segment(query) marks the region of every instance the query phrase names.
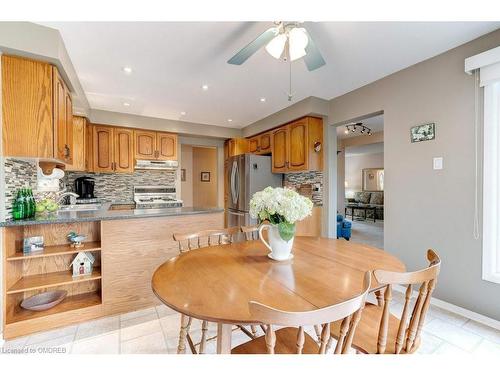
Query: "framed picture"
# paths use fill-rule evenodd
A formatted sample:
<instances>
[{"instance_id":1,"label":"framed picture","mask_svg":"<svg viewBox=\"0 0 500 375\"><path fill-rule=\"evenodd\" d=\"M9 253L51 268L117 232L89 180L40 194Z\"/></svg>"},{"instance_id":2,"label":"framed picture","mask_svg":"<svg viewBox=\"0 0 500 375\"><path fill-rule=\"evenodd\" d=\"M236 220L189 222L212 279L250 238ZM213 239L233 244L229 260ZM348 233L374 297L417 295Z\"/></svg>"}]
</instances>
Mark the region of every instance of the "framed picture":
<instances>
[{"instance_id":1,"label":"framed picture","mask_svg":"<svg viewBox=\"0 0 500 375\"><path fill-rule=\"evenodd\" d=\"M185 182L186 180L186 169L181 169L181 182Z\"/></svg>"},{"instance_id":2,"label":"framed picture","mask_svg":"<svg viewBox=\"0 0 500 375\"><path fill-rule=\"evenodd\" d=\"M419 125L415 126L410 129L411 141L413 143L431 140L435 139L435 123L429 123L427 124Z\"/></svg>"},{"instance_id":3,"label":"framed picture","mask_svg":"<svg viewBox=\"0 0 500 375\"><path fill-rule=\"evenodd\" d=\"M210 172L201 172L201 181L204 182L210 182Z\"/></svg>"}]
</instances>

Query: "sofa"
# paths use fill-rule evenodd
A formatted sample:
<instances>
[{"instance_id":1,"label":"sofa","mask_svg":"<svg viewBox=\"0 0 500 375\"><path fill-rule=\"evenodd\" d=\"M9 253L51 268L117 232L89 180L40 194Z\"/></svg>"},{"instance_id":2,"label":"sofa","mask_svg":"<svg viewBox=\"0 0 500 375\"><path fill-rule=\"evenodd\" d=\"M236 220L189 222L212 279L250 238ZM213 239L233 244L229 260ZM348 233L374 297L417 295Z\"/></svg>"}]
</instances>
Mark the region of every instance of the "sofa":
<instances>
[{"instance_id":1,"label":"sofa","mask_svg":"<svg viewBox=\"0 0 500 375\"><path fill-rule=\"evenodd\" d=\"M343 216L339 214L337 216L337 239L342 238L340 237L345 238L348 242L351 236L351 232L352 222L345 220Z\"/></svg>"},{"instance_id":2,"label":"sofa","mask_svg":"<svg viewBox=\"0 0 500 375\"><path fill-rule=\"evenodd\" d=\"M375 213L375 219L380 220L384 219L384 192L362 192L355 192L354 198L346 199L346 205L351 204L368 205L376 208ZM365 211L363 210L356 210L354 207L354 217L364 217ZM346 209L346 215L351 217L352 213L352 209L348 207ZM373 211L367 211L367 218L373 219Z\"/></svg>"}]
</instances>

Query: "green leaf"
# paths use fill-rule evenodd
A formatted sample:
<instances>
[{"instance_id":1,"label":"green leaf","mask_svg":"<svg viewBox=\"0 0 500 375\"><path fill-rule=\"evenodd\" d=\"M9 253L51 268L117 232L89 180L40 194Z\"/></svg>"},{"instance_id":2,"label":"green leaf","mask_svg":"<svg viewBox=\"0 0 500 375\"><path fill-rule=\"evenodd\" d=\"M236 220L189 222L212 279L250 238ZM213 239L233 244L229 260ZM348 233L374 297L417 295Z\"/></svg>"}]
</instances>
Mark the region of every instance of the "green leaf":
<instances>
[{"instance_id":1,"label":"green leaf","mask_svg":"<svg viewBox=\"0 0 500 375\"><path fill-rule=\"evenodd\" d=\"M288 242L289 241L294 237L295 231L295 224L293 224L286 222L281 222L278 224L278 228L280 235L280 236L283 240Z\"/></svg>"}]
</instances>

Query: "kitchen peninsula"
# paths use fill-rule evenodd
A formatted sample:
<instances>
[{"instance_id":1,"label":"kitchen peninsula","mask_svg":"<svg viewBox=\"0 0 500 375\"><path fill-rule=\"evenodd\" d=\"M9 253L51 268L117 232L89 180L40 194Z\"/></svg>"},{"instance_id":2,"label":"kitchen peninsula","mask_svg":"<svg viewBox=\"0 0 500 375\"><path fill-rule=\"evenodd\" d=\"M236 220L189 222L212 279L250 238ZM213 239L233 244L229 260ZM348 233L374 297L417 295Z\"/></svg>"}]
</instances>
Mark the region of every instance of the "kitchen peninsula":
<instances>
[{"instance_id":1,"label":"kitchen peninsula","mask_svg":"<svg viewBox=\"0 0 500 375\"><path fill-rule=\"evenodd\" d=\"M4 276L4 337L8 339L109 315L113 315L153 306L159 303L151 290L151 276L158 265L177 255L178 247L172 236L175 232L191 232L213 227L223 227L223 210L215 208L196 208L186 207L159 209L109 210L109 204L103 204L102 209L91 211L64 212L17 221L5 221L0 223L3 228L4 256L3 262ZM67 297L62 303L46 311L31 311L22 309L19 305L22 300L35 294L53 290L67 290ZM81 251L91 252L95 260L92 274L73 278L70 269L74 256ZM23 253L23 238L43 235L45 244L43 252ZM87 236L84 246L79 248L71 247L66 237L72 231Z\"/></svg>"}]
</instances>

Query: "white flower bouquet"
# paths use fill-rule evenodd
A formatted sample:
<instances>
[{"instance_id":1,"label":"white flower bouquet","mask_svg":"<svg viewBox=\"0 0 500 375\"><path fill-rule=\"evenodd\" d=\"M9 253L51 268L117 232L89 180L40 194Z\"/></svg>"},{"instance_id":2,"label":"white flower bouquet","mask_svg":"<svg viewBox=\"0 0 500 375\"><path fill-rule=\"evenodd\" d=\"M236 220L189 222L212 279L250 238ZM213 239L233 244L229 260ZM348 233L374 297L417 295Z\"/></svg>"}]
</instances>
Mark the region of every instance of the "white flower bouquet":
<instances>
[{"instance_id":1,"label":"white flower bouquet","mask_svg":"<svg viewBox=\"0 0 500 375\"><path fill-rule=\"evenodd\" d=\"M313 204L311 200L303 196L292 190L285 188L276 188L268 187L263 190L254 194L250 202L250 214L253 219L258 219L259 223L267 220L272 224L278 226L280 236L283 240L288 241L295 235L295 223L311 215Z\"/></svg>"}]
</instances>

